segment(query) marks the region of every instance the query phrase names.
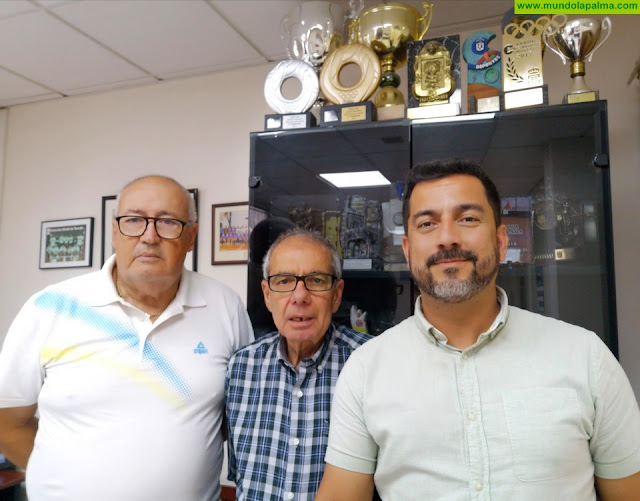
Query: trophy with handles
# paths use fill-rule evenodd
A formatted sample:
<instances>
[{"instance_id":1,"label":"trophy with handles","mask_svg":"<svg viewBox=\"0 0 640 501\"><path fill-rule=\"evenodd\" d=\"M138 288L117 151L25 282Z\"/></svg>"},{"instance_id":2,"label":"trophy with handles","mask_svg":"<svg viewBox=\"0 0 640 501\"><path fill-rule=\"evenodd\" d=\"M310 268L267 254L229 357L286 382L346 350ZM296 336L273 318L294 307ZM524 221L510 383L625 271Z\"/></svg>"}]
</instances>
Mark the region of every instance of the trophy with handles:
<instances>
[{"instance_id":1,"label":"trophy with handles","mask_svg":"<svg viewBox=\"0 0 640 501\"><path fill-rule=\"evenodd\" d=\"M611 22L609 17L605 17L602 21L590 18L582 18L569 21L562 27L554 33L547 30L543 32L545 45L560 57L565 65L570 62L572 83L569 92L564 98L563 103L572 103L598 100L598 91L591 90L587 85L585 79L585 61L590 62L594 53L607 39L611 33Z\"/></svg>"}]
</instances>

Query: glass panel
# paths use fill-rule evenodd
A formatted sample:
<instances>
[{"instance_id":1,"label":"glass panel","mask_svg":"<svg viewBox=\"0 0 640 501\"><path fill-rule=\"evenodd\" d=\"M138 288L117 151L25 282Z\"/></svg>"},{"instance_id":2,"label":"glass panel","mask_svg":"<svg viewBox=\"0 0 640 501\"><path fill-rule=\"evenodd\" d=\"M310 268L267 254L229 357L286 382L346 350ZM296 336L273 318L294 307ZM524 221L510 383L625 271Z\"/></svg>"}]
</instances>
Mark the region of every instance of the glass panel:
<instances>
[{"instance_id":1,"label":"glass panel","mask_svg":"<svg viewBox=\"0 0 640 501\"><path fill-rule=\"evenodd\" d=\"M479 162L496 184L502 197L502 215L510 240L507 258L501 265L498 282L508 292L511 304L579 325L597 332L617 356L617 335L615 315L609 176L606 137L606 102L596 102L498 113L492 118L471 121L462 117L457 121L414 124L412 128L413 165L433 159L455 156L471 158Z\"/></svg>"},{"instance_id":2,"label":"glass panel","mask_svg":"<svg viewBox=\"0 0 640 501\"><path fill-rule=\"evenodd\" d=\"M277 234L293 225L316 230L324 234L337 248L344 264L345 291L341 307L333 317L339 323L350 326L350 311L352 307L367 311L367 325L370 333L377 334L410 315L414 296L401 248L402 229L401 200L403 182L410 163L410 126L408 121L374 122L365 126L349 126L251 134L251 176L250 205L267 216L251 237L249 244L262 251L250 252L248 307L257 336L274 330L269 313L264 306L260 286L260 265L264 253ZM339 188L320 178L319 173L378 171L389 181L388 185L373 187Z\"/></svg>"}]
</instances>

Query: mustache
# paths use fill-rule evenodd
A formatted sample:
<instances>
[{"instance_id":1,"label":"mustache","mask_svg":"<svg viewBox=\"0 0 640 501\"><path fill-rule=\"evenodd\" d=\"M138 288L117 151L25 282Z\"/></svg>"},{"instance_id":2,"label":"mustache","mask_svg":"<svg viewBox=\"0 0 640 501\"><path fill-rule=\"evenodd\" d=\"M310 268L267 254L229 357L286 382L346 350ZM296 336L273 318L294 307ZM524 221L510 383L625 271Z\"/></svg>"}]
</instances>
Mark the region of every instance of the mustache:
<instances>
[{"instance_id":1,"label":"mustache","mask_svg":"<svg viewBox=\"0 0 640 501\"><path fill-rule=\"evenodd\" d=\"M442 261L457 259L459 259L471 261L475 264L478 260L478 256L475 252L466 250L458 249L444 249L432 255L425 261L428 268Z\"/></svg>"}]
</instances>

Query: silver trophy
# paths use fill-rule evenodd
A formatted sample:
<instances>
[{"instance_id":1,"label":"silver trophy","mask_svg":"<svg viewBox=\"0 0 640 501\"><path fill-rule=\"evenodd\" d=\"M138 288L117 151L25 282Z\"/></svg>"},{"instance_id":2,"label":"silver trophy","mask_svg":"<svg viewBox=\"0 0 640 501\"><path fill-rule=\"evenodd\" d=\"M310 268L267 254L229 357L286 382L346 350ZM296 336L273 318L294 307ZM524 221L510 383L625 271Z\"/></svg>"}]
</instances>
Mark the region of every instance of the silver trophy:
<instances>
[{"instance_id":1,"label":"silver trophy","mask_svg":"<svg viewBox=\"0 0 640 501\"><path fill-rule=\"evenodd\" d=\"M598 99L598 92L590 89L587 85L584 77L585 73L585 61L590 62L595 51L607 40L611 32L611 20L606 16L600 23L597 19L587 18L582 18L569 21L553 34L549 29L543 32L545 45L560 57L565 65L570 60L572 84L569 92L564 99L564 103L591 101Z\"/></svg>"},{"instance_id":2,"label":"silver trophy","mask_svg":"<svg viewBox=\"0 0 640 501\"><path fill-rule=\"evenodd\" d=\"M282 36L289 58L302 61L310 65L318 75L325 60L336 48L342 45L345 25L345 10L341 5L327 1L307 1L291 9L281 22ZM317 89L312 111L317 118L319 114L319 108L325 102ZM303 85L302 94L308 91Z\"/></svg>"}]
</instances>

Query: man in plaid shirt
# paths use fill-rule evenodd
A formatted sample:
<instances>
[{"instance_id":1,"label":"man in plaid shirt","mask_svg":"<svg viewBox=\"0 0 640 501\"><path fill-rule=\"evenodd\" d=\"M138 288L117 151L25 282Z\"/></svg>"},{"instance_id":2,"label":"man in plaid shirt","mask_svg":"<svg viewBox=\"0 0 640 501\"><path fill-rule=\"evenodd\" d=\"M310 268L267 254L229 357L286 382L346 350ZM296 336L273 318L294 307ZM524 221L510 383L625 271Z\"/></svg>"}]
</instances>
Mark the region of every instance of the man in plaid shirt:
<instances>
[{"instance_id":1,"label":"man in plaid shirt","mask_svg":"<svg viewBox=\"0 0 640 501\"><path fill-rule=\"evenodd\" d=\"M300 229L294 229L280 236L272 245L264 258L262 287L266 304L272 315L278 331L263 337L237 351L230 360L226 376L225 393L228 431L229 470L228 479L236 482L236 500L313 500L324 470L324 457L328 435L331 400L338 375L351 353L371 337L331 322L340 304L344 287L338 255L329 242L319 234Z\"/></svg>"}]
</instances>

